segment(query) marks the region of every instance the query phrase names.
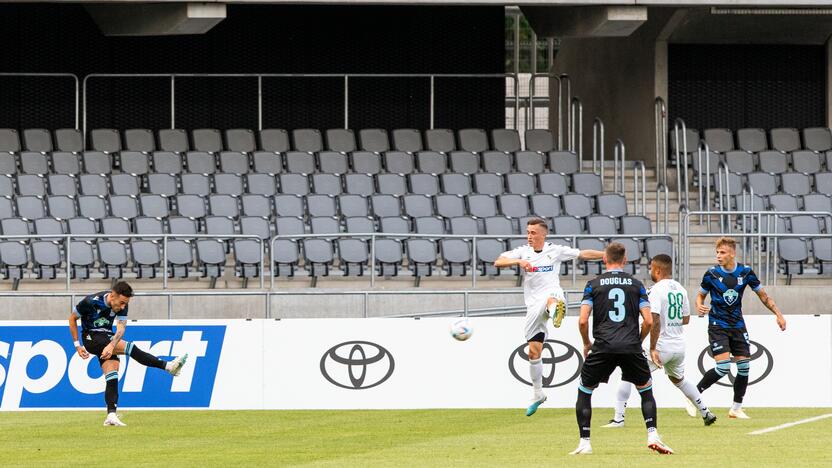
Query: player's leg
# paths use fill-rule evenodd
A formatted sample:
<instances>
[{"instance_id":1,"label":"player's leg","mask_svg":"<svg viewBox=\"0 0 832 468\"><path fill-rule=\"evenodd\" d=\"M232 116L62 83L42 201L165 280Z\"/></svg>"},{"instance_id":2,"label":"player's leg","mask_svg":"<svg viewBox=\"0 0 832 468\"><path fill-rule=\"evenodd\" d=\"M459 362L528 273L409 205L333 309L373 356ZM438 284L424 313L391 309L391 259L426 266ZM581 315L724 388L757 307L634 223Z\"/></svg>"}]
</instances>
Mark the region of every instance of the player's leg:
<instances>
[{"instance_id":1,"label":"player's leg","mask_svg":"<svg viewBox=\"0 0 832 468\"><path fill-rule=\"evenodd\" d=\"M543 342L545 341L545 333L539 332L531 337L528 342L528 350L530 370L530 378L532 383L533 391L532 403L527 409L526 415L531 416L535 413L540 405L546 401L547 397L542 390L542 376L543 372L542 355Z\"/></svg>"},{"instance_id":2,"label":"player's leg","mask_svg":"<svg viewBox=\"0 0 832 468\"><path fill-rule=\"evenodd\" d=\"M747 388L749 380L750 362L750 347L746 330L744 328L735 330L731 339L731 353L733 354L737 369L737 373L733 384L734 394L733 404L729 412L729 418L749 419L742 408L742 404Z\"/></svg>"},{"instance_id":3,"label":"player's leg","mask_svg":"<svg viewBox=\"0 0 832 468\"><path fill-rule=\"evenodd\" d=\"M576 455L591 454L592 450L590 442L590 431L592 412L591 398L593 390L602 382L606 382L616 365L613 355L602 353L590 353L582 365L576 405L576 417L579 429L580 442L577 448L569 454Z\"/></svg>"},{"instance_id":4,"label":"player's leg","mask_svg":"<svg viewBox=\"0 0 832 468\"><path fill-rule=\"evenodd\" d=\"M118 380L119 360L117 356L112 356L108 359L103 361L99 358L102 370L105 376L106 387L105 388L105 402L107 406L107 416L104 422L104 426L127 426L117 416L116 412L118 400Z\"/></svg>"},{"instance_id":5,"label":"player's leg","mask_svg":"<svg viewBox=\"0 0 832 468\"><path fill-rule=\"evenodd\" d=\"M684 353L660 353L665 372L672 383L686 396L687 400L697 408L704 421L705 425L711 425L716 421L716 417L708 410L707 406L703 403L701 394L693 383L684 378Z\"/></svg>"},{"instance_id":6,"label":"player's leg","mask_svg":"<svg viewBox=\"0 0 832 468\"><path fill-rule=\"evenodd\" d=\"M616 393L615 410L614 418L607 424L602 427L613 428L624 427L626 405L632 390L634 388L633 384L629 382L621 381Z\"/></svg>"},{"instance_id":7,"label":"player's leg","mask_svg":"<svg viewBox=\"0 0 832 468\"><path fill-rule=\"evenodd\" d=\"M620 366L622 370L622 379L626 381L631 382L635 385L641 399L641 408L647 431L648 441L648 448L662 454L673 454L672 449L663 443L660 438L657 428L657 406L653 395L651 374L645 357L642 353L620 354Z\"/></svg>"},{"instance_id":8,"label":"player's leg","mask_svg":"<svg viewBox=\"0 0 832 468\"><path fill-rule=\"evenodd\" d=\"M566 304L564 295L562 290L558 290L551 295L547 300L546 309L549 315L552 319L553 325L555 328L559 328L566 313Z\"/></svg>"},{"instance_id":9,"label":"player's leg","mask_svg":"<svg viewBox=\"0 0 832 468\"><path fill-rule=\"evenodd\" d=\"M171 361L164 361L155 356L141 350L132 342L122 340L116 346L116 354L122 354L126 355L145 366L161 369L166 371L172 375L178 376L188 357L187 352L185 355L178 357Z\"/></svg>"},{"instance_id":10,"label":"player's leg","mask_svg":"<svg viewBox=\"0 0 832 468\"><path fill-rule=\"evenodd\" d=\"M729 353L730 347L730 340L726 331L722 329L709 329L709 340L711 344L711 349L714 354L714 359L716 362L716 366L705 373L700 381L697 385L697 389L701 392L703 392L719 380L730 372L730 357Z\"/></svg>"}]
</instances>

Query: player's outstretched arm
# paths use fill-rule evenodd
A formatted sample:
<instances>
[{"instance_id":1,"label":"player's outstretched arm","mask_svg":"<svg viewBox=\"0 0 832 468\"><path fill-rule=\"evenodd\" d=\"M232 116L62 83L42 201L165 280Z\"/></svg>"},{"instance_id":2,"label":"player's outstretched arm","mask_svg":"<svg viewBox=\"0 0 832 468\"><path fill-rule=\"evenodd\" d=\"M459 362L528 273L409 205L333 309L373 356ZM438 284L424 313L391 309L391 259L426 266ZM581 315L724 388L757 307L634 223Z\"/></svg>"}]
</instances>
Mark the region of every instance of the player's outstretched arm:
<instances>
[{"instance_id":1,"label":"player's outstretched arm","mask_svg":"<svg viewBox=\"0 0 832 468\"><path fill-rule=\"evenodd\" d=\"M786 327L786 321L778 307L775 302L773 298L771 298L763 288L759 288L756 292L760 300L771 312L775 314L776 318L777 324L782 331L785 331Z\"/></svg>"},{"instance_id":2,"label":"player's outstretched arm","mask_svg":"<svg viewBox=\"0 0 832 468\"><path fill-rule=\"evenodd\" d=\"M580 333L583 341L584 347L584 359L588 356L590 349L592 346L592 342L589 337L589 317L591 308L588 304L584 304L581 306L579 320L578 324Z\"/></svg>"},{"instance_id":3,"label":"player's outstretched arm","mask_svg":"<svg viewBox=\"0 0 832 468\"><path fill-rule=\"evenodd\" d=\"M526 271L530 271L532 265L527 261L523 259L517 259L511 258L504 256L499 256L494 263L495 268L503 268L508 267L519 266Z\"/></svg>"},{"instance_id":4,"label":"player's outstretched arm","mask_svg":"<svg viewBox=\"0 0 832 468\"><path fill-rule=\"evenodd\" d=\"M78 315L73 311L69 317L68 321L69 325L70 332L77 352L83 359L87 359L89 356L89 354L80 342L79 339L78 327L77 323Z\"/></svg>"},{"instance_id":5,"label":"player's outstretched arm","mask_svg":"<svg viewBox=\"0 0 832 468\"><path fill-rule=\"evenodd\" d=\"M589 260L601 260L604 255L604 251L592 250L581 250L577 259L586 261Z\"/></svg>"}]
</instances>

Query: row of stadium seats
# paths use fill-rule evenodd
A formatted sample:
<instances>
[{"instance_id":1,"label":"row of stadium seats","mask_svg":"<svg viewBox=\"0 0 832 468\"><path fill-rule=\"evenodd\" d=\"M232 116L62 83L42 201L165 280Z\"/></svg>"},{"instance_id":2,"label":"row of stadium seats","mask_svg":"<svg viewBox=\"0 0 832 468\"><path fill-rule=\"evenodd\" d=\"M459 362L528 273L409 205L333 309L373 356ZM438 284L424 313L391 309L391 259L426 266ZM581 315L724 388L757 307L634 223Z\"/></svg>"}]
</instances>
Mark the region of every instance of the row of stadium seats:
<instances>
[{"instance_id":1,"label":"row of stadium seats","mask_svg":"<svg viewBox=\"0 0 832 468\"><path fill-rule=\"evenodd\" d=\"M522 147L518 132L512 129L494 129L489 133L482 129L462 129L457 132L447 129L433 129L422 132L415 129L396 129L389 133L383 129L360 129L357 133L350 129L330 129L323 132L316 129L296 129L289 132L283 129L264 129L256 132L249 129L229 129L222 132L216 129L194 129L189 133L182 129L162 129L155 133L147 129L128 129L122 133L114 129L94 129L89 132L89 144L85 145L83 134L78 129L57 129L53 133L45 129L24 129L21 136L15 129L0 129L0 152L14 153L24 151L47 153L54 151L79 153L87 149L111 154L126 151L149 153L159 151L182 153L190 151L217 153L224 151L251 153L258 151L283 153L291 151L314 153L325 151L348 153L363 151L379 153L394 151L413 153L424 151L448 153L456 150L477 153L492 151L511 153L521 151ZM548 130L537 129L525 131L526 150L545 153L555 150L554 138Z\"/></svg>"},{"instance_id":2,"label":"row of stadium seats","mask_svg":"<svg viewBox=\"0 0 832 468\"><path fill-rule=\"evenodd\" d=\"M798 151L791 153L783 153L776 151L765 151L758 153L751 153L735 150L725 153L710 153L710 167L706 166L705 155L702 155L702 165L700 169L698 155L693 155L691 162L694 171L705 173L709 170L712 175L718 170L720 162L724 162L731 172L744 174L759 171L774 174L780 174L794 172L810 175L819 173L832 171L832 151L823 154L805 150Z\"/></svg>"},{"instance_id":3,"label":"row of stadium seats","mask_svg":"<svg viewBox=\"0 0 832 468\"><path fill-rule=\"evenodd\" d=\"M704 129L700 137L700 132L695 129L687 128L687 146L688 152L695 152L699 146L700 139L708 144L710 151L721 153L725 153L736 150L753 153L758 153L770 150L786 153L790 153L801 150L806 150L816 152L824 152L832 150L832 133L829 128L821 127L813 127L800 130L793 128L776 128L767 133L763 128L746 128L737 130L736 134L729 129L721 128ZM670 148L675 154L677 144L675 136L675 131L671 131L669 137ZM680 130L678 146L681 152L683 143L683 136Z\"/></svg>"}]
</instances>

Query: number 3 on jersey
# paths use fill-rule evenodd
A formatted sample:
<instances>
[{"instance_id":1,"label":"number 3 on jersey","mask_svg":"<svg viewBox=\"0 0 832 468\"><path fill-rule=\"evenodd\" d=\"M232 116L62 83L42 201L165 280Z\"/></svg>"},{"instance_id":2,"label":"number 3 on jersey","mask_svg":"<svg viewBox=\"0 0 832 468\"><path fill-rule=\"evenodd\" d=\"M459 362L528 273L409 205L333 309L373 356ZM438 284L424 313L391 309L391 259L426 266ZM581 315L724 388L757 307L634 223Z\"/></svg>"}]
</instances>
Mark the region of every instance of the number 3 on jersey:
<instances>
[{"instance_id":1,"label":"number 3 on jersey","mask_svg":"<svg viewBox=\"0 0 832 468\"><path fill-rule=\"evenodd\" d=\"M615 322L620 322L624 320L626 311L625 306L624 308L625 294L621 288L614 288L609 291L608 295L608 299L612 301L614 309L608 312L610 319Z\"/></svg>"}]
</instances>

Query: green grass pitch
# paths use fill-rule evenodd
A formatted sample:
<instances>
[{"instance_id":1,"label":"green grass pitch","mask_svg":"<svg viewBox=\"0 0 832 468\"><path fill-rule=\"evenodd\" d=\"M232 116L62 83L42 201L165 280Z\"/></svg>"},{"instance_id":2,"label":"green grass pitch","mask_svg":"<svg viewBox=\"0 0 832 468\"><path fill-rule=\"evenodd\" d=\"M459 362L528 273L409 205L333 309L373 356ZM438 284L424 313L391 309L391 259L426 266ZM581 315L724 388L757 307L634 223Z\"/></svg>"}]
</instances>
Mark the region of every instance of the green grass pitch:
<instances>
[{"instance_id":1,"label":"green grass pitch","mask_svg":"<svg viewBox=\"0 0 832 468\"><path fill-rule=\"evenodd\" d=\"M579 457L567 455L578 443L574 410L542 408L534 417L526 418L523 410L298 411L123 411L122 418L129 427L102 427L105 412L13 412L0 414L0 466L111 466L166 465L198 467L203 466L299 465L322 466L598 466L762 466L830 466L832 437L832 417L761 435L747 435L752 431L829 413L830 408L748 409L751 420L729 420L725 408L715 409L719 419L714 426L704 427L700 419L689 418L682 409L661 409L658 416L659 430L665 442L677 452L668 458L649 452L643 423L638 407L628 409L627 427L620 429L601 429L611 415L611 408L594 409L592 441L595 454Z\"/></svg>"}]
</instances>

